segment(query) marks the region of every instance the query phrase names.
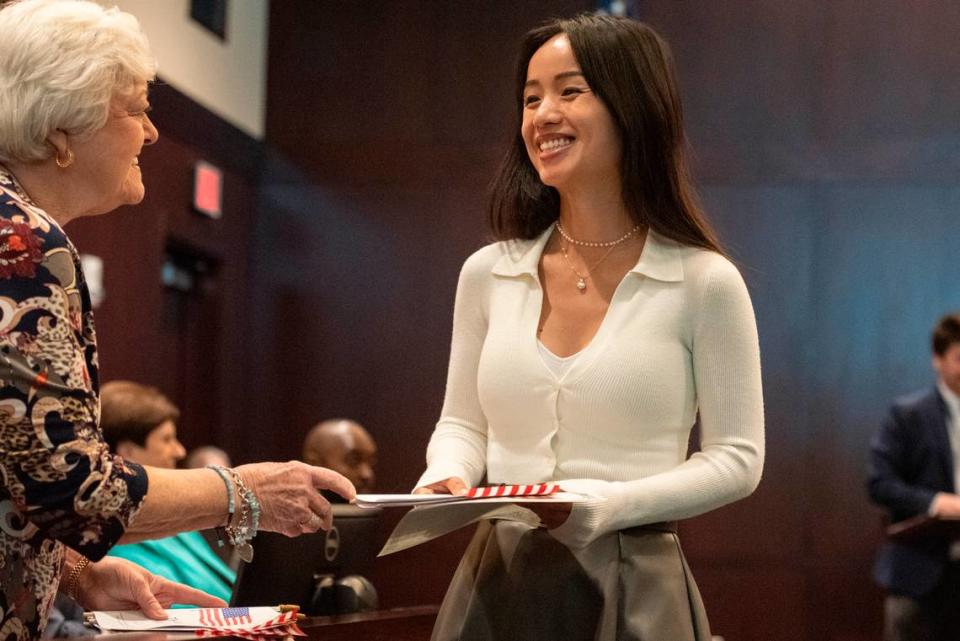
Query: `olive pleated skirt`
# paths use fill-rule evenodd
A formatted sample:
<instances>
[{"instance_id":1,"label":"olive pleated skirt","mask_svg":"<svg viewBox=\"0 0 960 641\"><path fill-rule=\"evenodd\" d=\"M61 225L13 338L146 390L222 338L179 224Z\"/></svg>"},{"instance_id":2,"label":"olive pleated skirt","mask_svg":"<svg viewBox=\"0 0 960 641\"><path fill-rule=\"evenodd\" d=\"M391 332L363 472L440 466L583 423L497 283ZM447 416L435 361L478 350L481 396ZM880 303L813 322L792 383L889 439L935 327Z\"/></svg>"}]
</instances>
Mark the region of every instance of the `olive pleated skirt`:
<instances>
[{"instance_id":1,"label":"olive pleated skirt","mask_svg":"<svg viewBox=\"0 0 960 641\"><path fill-rule=\"evenodd\" d=\"M510 521L482 521L456 571L437 618L431 641L710 641L711 635L700 595L680 547L675 524L662 524L633 528L603 536L582 550L570 550L545 531Z\"/></svg>"}]
</instances>

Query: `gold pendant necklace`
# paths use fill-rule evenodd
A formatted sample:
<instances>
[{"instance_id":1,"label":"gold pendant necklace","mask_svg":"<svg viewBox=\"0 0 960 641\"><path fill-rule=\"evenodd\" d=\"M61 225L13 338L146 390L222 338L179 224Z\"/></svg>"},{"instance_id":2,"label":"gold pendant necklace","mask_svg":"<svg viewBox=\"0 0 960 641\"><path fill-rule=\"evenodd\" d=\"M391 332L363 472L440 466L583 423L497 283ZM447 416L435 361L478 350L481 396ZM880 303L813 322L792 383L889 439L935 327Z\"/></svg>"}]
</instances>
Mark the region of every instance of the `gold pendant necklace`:
<instances>
[{"instance_id":1,"label":"gold pendant necklace","mask_svg":"<svg viewBox=\"0 0 960 641\"><path fill-rule=\"evenodd\" d=\"M610 247L594 265L588 267L587 273L583 274L578 271L569 257L565 243L565 236L560 239L560 246L563 257L568 266L577 277L576 286L580 293L585 293L587 286L586 282L593 272L617 247L619 243Z\"/></svg>"}]
</instances>

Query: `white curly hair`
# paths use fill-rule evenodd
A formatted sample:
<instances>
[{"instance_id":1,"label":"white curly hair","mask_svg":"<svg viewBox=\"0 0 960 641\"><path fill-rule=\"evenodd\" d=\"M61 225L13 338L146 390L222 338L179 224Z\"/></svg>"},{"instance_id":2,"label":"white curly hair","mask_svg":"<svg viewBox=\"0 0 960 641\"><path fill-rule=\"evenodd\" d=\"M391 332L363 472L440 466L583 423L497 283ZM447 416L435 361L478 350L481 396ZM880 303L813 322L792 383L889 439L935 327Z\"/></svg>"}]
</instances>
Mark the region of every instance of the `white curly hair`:
<instances>
[{"instance_id":1,"label":"white curly hair","mask_svg":"<svg viewBox=\"0 0 960 641\"><path fill-rule=\"evenodd\" d=\"M133 90L136 85L154 80L156 63L137 18L114 7L107 9L89 0L15 0L0 7L0 162L26 163L44 160L52 156L54 149L46 142L49 134L58 129L77 136L89 135L105 125L113 96Z\"/></svg>"}]
</instances>

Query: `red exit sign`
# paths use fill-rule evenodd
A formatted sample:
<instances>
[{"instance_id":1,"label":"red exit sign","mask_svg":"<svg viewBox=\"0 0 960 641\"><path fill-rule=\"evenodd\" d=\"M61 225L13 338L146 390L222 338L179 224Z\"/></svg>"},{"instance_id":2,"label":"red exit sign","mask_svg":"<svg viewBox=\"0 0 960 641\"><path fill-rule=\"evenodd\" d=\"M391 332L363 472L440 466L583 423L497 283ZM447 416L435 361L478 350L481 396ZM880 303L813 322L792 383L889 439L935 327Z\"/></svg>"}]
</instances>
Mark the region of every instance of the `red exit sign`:
<instances>
[{"instance_id":1,"label":"red exit sign","mask_svg":"<svg viewBox=\"0 0 960 641\"><path fill-rule=\"evenodd\" d=\"M194 183L193 206L196 211L209 217L218 219L222 217L222 196L223 174L219 168L205 161L197 161L194 170Z\"/></svg>"}]
</instances>

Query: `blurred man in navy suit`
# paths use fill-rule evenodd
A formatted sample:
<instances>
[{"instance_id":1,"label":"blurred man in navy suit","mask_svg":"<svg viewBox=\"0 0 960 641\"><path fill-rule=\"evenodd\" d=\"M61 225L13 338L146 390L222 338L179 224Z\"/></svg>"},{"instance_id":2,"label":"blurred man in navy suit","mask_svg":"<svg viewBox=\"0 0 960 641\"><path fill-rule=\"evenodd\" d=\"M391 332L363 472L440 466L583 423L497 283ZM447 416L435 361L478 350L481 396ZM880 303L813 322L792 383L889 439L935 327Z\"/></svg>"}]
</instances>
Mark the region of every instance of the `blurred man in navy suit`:
<instances>
[{"instance_id":1,"label":"blurred man in navy suit","mask_svg":"<svg viewBox=\"0 0 960 641\"><path fill-rule=\"evenodd\" d=\"M960 314L950 314L939 321L932 335L933 367L939 377L936 386L899 398L894 402L886 419L871 441L868 488L873 501L889 510L893 523L922 514L944 518L960 518L960 499L955 482L960 475ZM874 569L874 577L888 592L885 604L885 641L960 640L960 543L933 539L911 544L888 541L880 551Z\"/></svg>"}]
</instances>

